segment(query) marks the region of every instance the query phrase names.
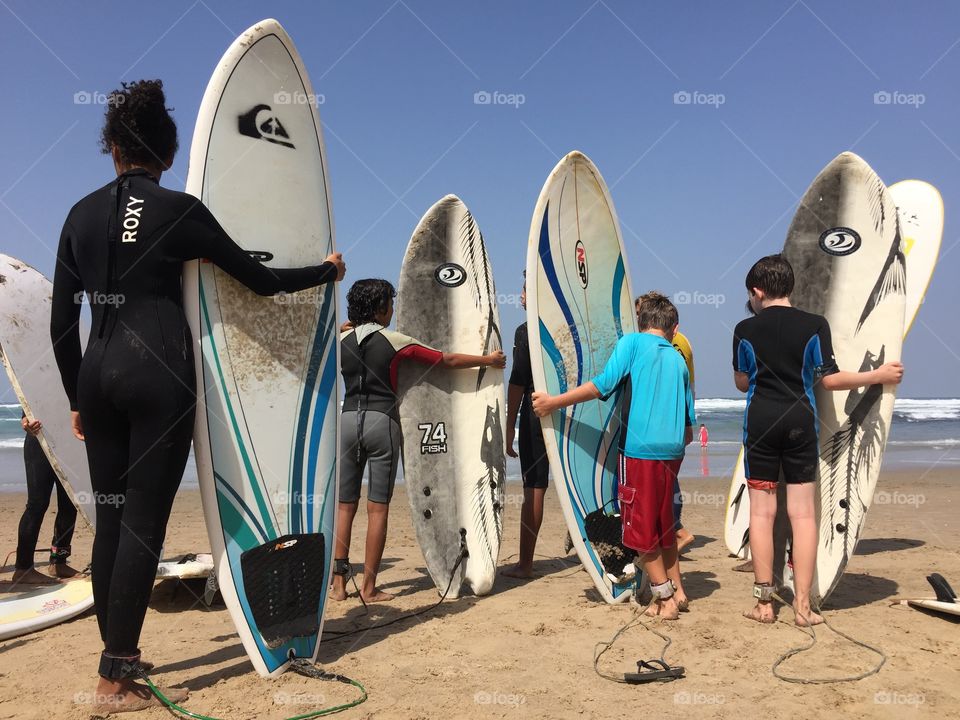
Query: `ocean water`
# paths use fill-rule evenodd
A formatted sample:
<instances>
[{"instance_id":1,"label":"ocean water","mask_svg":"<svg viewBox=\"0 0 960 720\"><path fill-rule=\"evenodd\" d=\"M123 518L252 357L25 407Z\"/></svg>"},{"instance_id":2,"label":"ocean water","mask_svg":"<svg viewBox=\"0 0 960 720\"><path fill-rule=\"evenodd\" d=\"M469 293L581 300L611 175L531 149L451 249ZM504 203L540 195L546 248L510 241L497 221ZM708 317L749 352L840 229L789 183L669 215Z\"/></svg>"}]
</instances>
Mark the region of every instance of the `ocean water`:
<instances>
[{"instance_id":1,"label":"ocean water","mask_svg":"<svg viewBox=\"0 0 960 720\"><path fill-rule=\"evenodd\" d=\"M896 400L893 422L883 462L884 470L912 470L920 479L927 470L935 468L957 468L960 476L960 399L905 399ZM688 449L687 456L681 468L681 477L729 476L732 472L740 450L744 405L744 399L705 398L696 401L697 419L708 427L710 438L708 448L702 453L696 440ZM24 434L20 425L20 405L3 403L0 407L0 492L20 492L25 488L22 452ZM180 487L197 488L197 474L192 452ZM520 468L518 460L507 457L508 480L520 480Z\"/></svg>"}]
</instances>

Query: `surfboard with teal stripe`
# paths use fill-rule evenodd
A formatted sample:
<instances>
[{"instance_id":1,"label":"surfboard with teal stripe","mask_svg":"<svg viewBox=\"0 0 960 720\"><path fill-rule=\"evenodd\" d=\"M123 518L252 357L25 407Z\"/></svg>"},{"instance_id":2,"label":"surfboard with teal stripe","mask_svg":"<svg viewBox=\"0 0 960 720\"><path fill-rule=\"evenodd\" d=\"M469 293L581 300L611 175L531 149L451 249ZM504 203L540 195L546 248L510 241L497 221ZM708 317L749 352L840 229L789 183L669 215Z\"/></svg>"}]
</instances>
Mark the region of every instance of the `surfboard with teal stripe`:
<instances>
[{"instance_id":1,"label":"surfboard with teal stripe","mask_svg":"<svg viewBox=\"0 0 960 720\"><path fill-rule=\"evenodd\" d=\"M280 674L293 658L316 659L332 562L337 485L339 352L335 284L275 297L258 297L211 263L201 261L186 266L183 289L194 341L198 375L198 409L194 445L205 515L221 591L248 656L260 675ZM246 31L231 45L214 72L203 99L192 145L187 190L202 200L233 239L268 267L297 267L319 263L334 250L334 232L325 151L313 90L295 46L278 22L266 19Z\"/></svg>"},{"instance_id":2,"label":"surfboard with teal stripe","mask_svg":"<svg viewBox=\"0 0 960 720\"><path fill-rule=\"evenodd\" d=\"M543 187L532 219L527 256L527 313L531 360L535 389L556 395L599 375L620 336L637 330L628 270L617 215L605 183L595 165L581 152L571 152L557 164ZM607 602L621 602L629 596L633 582L619 583L607 573L594 545L588 540L584 519L598 509L616 513L619 418L619 394L570 407L541 419L550 466L574 548L599 592Z\"/></svg>"}]
</instances>

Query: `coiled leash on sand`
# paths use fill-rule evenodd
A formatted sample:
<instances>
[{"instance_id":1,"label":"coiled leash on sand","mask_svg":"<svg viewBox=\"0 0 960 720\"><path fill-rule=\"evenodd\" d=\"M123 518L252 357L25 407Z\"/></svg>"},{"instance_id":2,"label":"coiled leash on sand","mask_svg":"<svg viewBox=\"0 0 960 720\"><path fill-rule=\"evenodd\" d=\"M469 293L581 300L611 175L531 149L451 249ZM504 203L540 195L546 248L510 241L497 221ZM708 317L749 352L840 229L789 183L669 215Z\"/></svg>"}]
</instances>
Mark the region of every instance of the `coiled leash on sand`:
<instances>
[{"instance_id":1,"label":"coiled leash on sand","mask_svg":"<svg viewBox=\"0 0 960 720\"><path fill-rule=\"evenodd\" d=\"M308 659L296 657L291 649L289 658L291 662L290 669L303 676L326 681L334 681L354 686L361 692L360 697L350 702L290 717L284 720L305 720L335 714L360 705L368 699L367 691L361 683L346 676L327 672L319 668ZM150 679L142 667L138 664L136 668L136 674L145 681L150 690L161 702L168 709L182 717L191 718L195 720L221 720L213 716L208 716L190 711L169 700Z\"/></svg>"},{"instance_id":2,"label":"coiled leash on sand","mask_svg":"<svg viewBox=\"0 0 960 720\"><path fill-rule=\"evenodd\" d=\"M656 681L665 682L684 677L685 668L681 666L670 666L665 660L665 655L672 642L670 637L656 630L644 621L647 612L658 600L673 597L674 588L669 580L658 586L651 585L652 597L649 603L632 619L621 627L609 641L596 643L594 650L594 670L600 677L614 682L626 684L639 684ZM600 659L624 633L638 624L665 641L658 659L642 660L637 661L638 671L634 673L625 673L617 675L609 674L600 670L599 665Z\"/></svg>"},{"instance_id":3,"label":"coiled leash on sand","mask_svg":"<svg viewBox=\"0 0 960 720\"><path fill-rule=\"evenodd\" d=\"M827 684L858 681L878 673L887 661L887 657L883 650L856 639L833 627L826 618L819 603L814 603L815 612L822 616L824 626L853 644L863 648L879 656L880 660L875 667L865 672L855 675L836 678L804 678L787 676L778 672L779 666L788 659L793 656L812 649L817 641L814 626L810 624L809 618L799 613L790 605L794 611L795 620L798 616L808 624L804 626L794 624L811 638L809 644L793 648L782 654L772 665L771 672L777 678L786 682L801 684ZM777 592L773 591L768 594L773 598L785 605L789 605Z\"/></svg>"}]
</instances>

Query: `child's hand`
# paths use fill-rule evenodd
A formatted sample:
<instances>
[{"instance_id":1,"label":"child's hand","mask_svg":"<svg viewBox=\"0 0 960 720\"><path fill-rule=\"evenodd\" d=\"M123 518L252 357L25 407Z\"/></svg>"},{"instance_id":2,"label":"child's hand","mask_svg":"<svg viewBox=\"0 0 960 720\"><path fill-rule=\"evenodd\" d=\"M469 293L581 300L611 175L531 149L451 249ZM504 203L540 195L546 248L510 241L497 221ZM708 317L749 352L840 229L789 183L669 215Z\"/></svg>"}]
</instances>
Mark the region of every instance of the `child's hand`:
<instances>
[{"instance_id":1,"label":"child's hand","mask_svg":"<svg viewBox=\"0 0 960 720\"><path fill-rule=\"evenodd\" d=\"M883 365L876 370L878 377L878 383L884 385L894 385L899 384L902 380L904 372L904 367L902 363L898 361L894 361Z\"/></svg>"},{"instance_id":2,"label":"child's hand","mask_svg":"<svg viewBox=\"0 0 960 720\"><path fill-rule=\"evenodd\" d=\"M505 367L506 363L506 358L504 353L500 350L496 350L486 356L488 366L501 369Z\"/></svg>"},{"instance_id":3,"label":"child's hand","mask_svg":"<svg viewBox=\"0 0 960 720\"><path fill-rule=\"evenodd\" d=\"M538 417L543 417L549 414L554 410L553 403L553 398L548 393L542 392L534 392L531 396L533 410Z\"/></svg>"},{"instance_id":4,"label":"child's hand","mask_svg":"<svg viewBox=\"0 0 960 720\"><path fill-rule=\"evenodd\" d=\"M514 449L515 433L515 427L509 425L506 429L506 440L505 451L507 456L517 458L519 453Z\"/></svg>"}]
</instances>

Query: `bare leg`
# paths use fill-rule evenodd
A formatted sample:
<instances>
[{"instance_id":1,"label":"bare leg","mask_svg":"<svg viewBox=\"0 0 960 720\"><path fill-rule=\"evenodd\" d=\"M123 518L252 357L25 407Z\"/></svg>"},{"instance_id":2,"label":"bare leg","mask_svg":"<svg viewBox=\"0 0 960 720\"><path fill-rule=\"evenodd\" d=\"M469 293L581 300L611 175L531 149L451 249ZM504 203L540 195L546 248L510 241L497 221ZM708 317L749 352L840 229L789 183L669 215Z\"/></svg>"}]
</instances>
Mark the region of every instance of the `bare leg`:
<instances>
[{"instance_id":1,"label":"bare leg","mask_svg":"<svg viewBox=\"0 0 960 720\"><path fill-rule=\"evenodd\" d=\"M664 555L672 549L673 565L676 566L676 549L674 545L672 548L665 549L661 552L659 548L651 553L643 553L639 554L644 569L647 573L652 585L659 585L665 583L668 579ZM653 607L647 609L647 614L651 616L658 616L664 619L673 620L679 618L679 609L676 596L656 601Z\"/></svg>"},{"instance_id":2,"label":"bare leg","mask_svg":"<svg viewBox=\"0 0 960 720\"><path fill-rule=\"evenodd\" d=\"M384 602L394 599L393 595L377 590L376 585L377 574L384 550L388 523L389 504L385 503L380 503L368 501L367 506L368 522L366 538L363 584L361 588L361 596L365 602Z\"/></svg>"},{"instance_id":3,"label":"bare leg","mask_svg":"<svg viewBox=\"0 0 960 720\"><path fill-rule=\"evenodd\" d=\"M797 625L815 625L823 622L822 617L813 611L810 604L810 594L816 563L816 557L818 542L818 528L816 519L814 493L817 485L813 482L798 484L787 484L787 509L793 532L793 542L792 547L794 574L794 606Z\"/></svg>"},{"instance_id":4,"label":"bare leg","mask_svg":"<svg viewBox=\"0 0 960 720\"><path fill-rule=\"evenodd\" d=\"M765 490L748 488L750 501L750 522L749 533L750 549L756 584L773 583L773 530L777 507L776 489ZM764 623L772 623L775 618L772 603L759 603L744 616Z\"/></svg>"},{"instance_id":5,"label":"bare leg","mask_svg":"<svg viewBox=\"0 0 960 720\"><path fill-rule=\"evenodd\" d=\"M521 512L520 541L519 560L515 567L505 570L502 574L509 577L522 578L533 578L533 562L538 535L542 523L545 488L524 488L524 499Z\"/></svg>"},{"instance_id":6,"label":"bare leg","mask_svg":"<svg viewBox=\"0 0 960 720\"><path fill-rule=\"evenodd\" d=\"M661 551L666 575L673 584L675 589L675 593L674 597L680 611L686 611L688 608L688 598L683 588L680 571L679 552L679 546L675 545L668 548L663 548Z\"/></svg>"},{"instance_id":7,"label":"bare leg","mask_svg":"<svg viewBox=\"0 0 960 720\"><path fill-rule=\"evenodd\" d=\"M334 559L341 559L349 557L353 521L357 512L358 502L348 503L340 502L338 506L338 512L336 530ZM347 577L334 574L330 596L334 600L341 601L347 599L346 583Z\"/></svg>"}]
</instances>

